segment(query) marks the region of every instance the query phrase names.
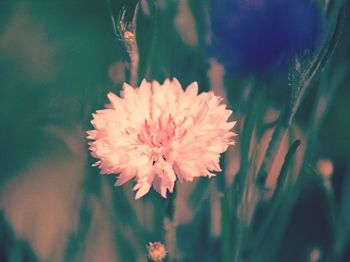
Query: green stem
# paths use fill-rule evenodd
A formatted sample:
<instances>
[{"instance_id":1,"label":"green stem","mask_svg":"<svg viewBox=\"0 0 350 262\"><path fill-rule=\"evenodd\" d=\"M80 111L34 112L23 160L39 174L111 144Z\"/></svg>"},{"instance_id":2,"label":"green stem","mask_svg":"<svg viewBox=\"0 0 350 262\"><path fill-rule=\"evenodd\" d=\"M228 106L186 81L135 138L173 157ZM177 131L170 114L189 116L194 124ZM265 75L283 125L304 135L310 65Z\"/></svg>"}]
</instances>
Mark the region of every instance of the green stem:
<instances>
[{"instance_id":1,"label":"green stem","mask_svg":"<svg viewBox=\"0 0 350 262\"><path fill-rule=\"evenodd\" d=\"M221 214L221 250L222 262L226 262L230 261L230 242L231 244L230 237L231 228L230 230L229 208L229 205L227 195L227 193L224 193L221 198L220 200Z\"/></svg>"},{"instance_id":2,"label":"green stem","mask_svg":"<svg viewBox=\"0 0 350 262\"><path fill-rule=\"evenodd\" d=\"M258 148L256 146L251 152L254 130L260 118L258 117L263 113L264 97L264 89L258 88L253 91L248 108L249 110L246 117L243 129L241 144L241 156L240 169L235 179L235 183L233 185L233 206L234 218L230 221L235 226L232 228L234 235L233 261L240 261L242 247L242 243L244 239L249 221L249 208L255 205L254 203L250 203L247 197L247 192L253 190L254 183L252 183L252 175L255 179L254 162ZM239 210L238 214L235 213Z\"/></svg>"},{"instance_id":3,"label":"green stem","mask_svg":"<svg viewBox=\"0 0 350 262\"><path fill-rule=\"evenodd\" d=\"M168 257L170 262L175 262L176 260L176 231L177 223L175 214L176 206L176 183L174 186L174 191L169 197L167 202L166 211L163 224L165 232L165 240L166 246L168 253Z\"/></svg>"},{"instance_id":4,"label":"green stem","mask_svg":"<svg viewBox=\"0 0 350 262\"><path fill-rule=\"evenodd\" d=\"M285 187L288 171L291 166L292 161L295 156L297 150L301 143L300 140L295 140L289 149L285 157L285 159L279 175L277 183L276 190L273 197L273 204L271 207L269 212L262 222L260 230L257 232L254 240L249 246L253 249L260 245L267 236L268 232L273 226L273 222L276 218L279 213L277 212L281 210L281 204L287 205L283 201L285 198L285 193L290 189Z\"/></svg>"},{"instance_id":5,"label":"green stem","mask_svg":"<svg viewBox=\"0 0 350 262\"><path fill-rule=\"evenodd\" d=\"M152 68L154 57L155 52L155 48L157 44L158 30L158 19L159 21L158 13L158 9L157 2L154 0L152 1L154 10L153 19L153 29L152 27L153 32L152 34L151 41L149 49L148 59L147 60L145 72L145 76L151 78L152 74Z\"/></svg>"}]
</instances>

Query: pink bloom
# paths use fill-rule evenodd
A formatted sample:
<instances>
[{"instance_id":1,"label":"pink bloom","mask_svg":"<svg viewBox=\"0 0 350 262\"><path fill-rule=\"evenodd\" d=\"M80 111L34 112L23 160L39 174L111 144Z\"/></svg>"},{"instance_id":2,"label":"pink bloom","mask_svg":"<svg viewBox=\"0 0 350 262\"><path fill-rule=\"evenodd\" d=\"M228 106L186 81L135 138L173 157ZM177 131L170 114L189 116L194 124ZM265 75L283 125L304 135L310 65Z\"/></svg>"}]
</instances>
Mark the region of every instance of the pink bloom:
<instances>
[{"instance_id":1,"label":"pink bloom","mask_svg":"<svg viewBox=\"0 0 350 262\"><path fill-rule=\"evenodd\" d=\"M225 105L220 103L222 99L216 96L211 92L204 92L198 95L198 86L195 81L184 90L176 79L170 80L166 79L162 85L155 81L151 83L143 80L139 88L134 88L125 83L120 97L112 93L107 94L110 102L104 110L99 110L94 114L91 122L95 129L88 132L88 139L95 140L89 143L92 156L101 160L95 163L101 170L101 174L119 174L115 185L119 186L134 178L136 184L134 188L137 192L135 198L137 199L143 196L150 190L151 186L166 199L167 191L173 192L175 181L192 181L195 177L204 176L214 176L213 171L221 171L219 164L219 158L221 153L225 152L229 145L234 143L232 137L236 134L231 131L236 122L227 122L232 111L226 109Z\"/></svg>"}]
</instances>

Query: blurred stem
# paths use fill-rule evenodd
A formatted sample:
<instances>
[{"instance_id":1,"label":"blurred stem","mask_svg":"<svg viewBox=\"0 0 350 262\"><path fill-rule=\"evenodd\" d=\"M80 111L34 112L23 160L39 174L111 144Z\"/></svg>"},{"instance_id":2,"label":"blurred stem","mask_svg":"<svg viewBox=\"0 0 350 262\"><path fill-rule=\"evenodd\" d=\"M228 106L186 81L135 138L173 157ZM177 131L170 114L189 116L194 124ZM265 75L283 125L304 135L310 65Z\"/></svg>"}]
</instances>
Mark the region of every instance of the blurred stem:
<instances>
[{"instance_id":1,"label":"blurred stem","mask_svg":"<svg viewBox=\"0 0 350 262\"><path fill-rule=\"evenodd\" d=\"M276 261L275 256L281 245L281 241L285 233L294 205L301 190L304 181L300 181L297 185L293 186L293 188L288 188L285 193L279 201L281 202L275 212L276 215L271 218L270 226L265 229L267 234L262 238L267 237L267 240L260 242L262 246L261 250L258 252L262 258L261 261Z\"/></svg>"},{"instance_id":2,"label":"blurred stem","mask_svg":"<svg viewBox=\"0 0 350 262\"><path fill-rule=\"evenodd\" d=\"M262 110L261 106L263 98L263 88L257 88L255 87L251 95L250 102L248 107L248 111L244 122L243 131L240 144L241 158L240 165L240 169L235 179L234 186L239 186L238 190L242 192L244 185L245 175L249 167L250 159L250 151L255 124L258 117ZM241 200L238 198L238 202Z\"/></svg>"},{"instance_id":3,"label":"blurred stem","mask_svg":"<svg viewBox=\"0 0 350 262\"><path fill-rule=\"evenodd\" d=\"M285 188L289 169L291 166L295 155L297 150L301 144L301 141L297 139L293 142L288 151L285 157L280 173L278 177L276 186L276 190L273 197L274 199L279 198Z\"/></svg>"},{"instance_id":4,"label":"blurred stem","mask_svg":"<svg viewBox=\"0 0 350 262\"><path fill-rule=\"evenodd\" d=\"M229 211L229 204L227 196L227 192L225 192L221 197L220 201L221 213L221 250L222 262L229 262L230 260L230 250L231 246L230 235L231 230L230 226Z\"/></svg>"},{"instance_id":5,"label":"blurred stem","mask_svg":"<svg viewBox=\"0 0 350 262\"><path fill-rule=\"evenodd\" d=\"M328 213L330 221L330 225L334 233L336 234L339 220L339 212L336 201L333 185L330 184L326 189L327 197L327 204L330 210ZM335 238L335 243L337 240L337 238ZM330 183L332 182L330 181L329 181Z\"/></svg>"},{"instance_id":6,"label":"blurred stem","mask_svg":"<svg viewBox=\"0 0 350 262\"><path fill-rule=\"evenodd\" d=\"M136 41L136 36L135 39L131 45L130 43L130 47L128 50L131 62L130 69L130 84L133 86L137 86L138 82L138 74L139 56Z\"/></svg>"},{"instance_id":7,"label":"blurred stem","mask_svg":"<svg viewBox=\"0 0 350 262\"><path fill-rule=\"evenodd\" d=\"M260 144L254 144L254 149L250 158L250 164L245 175L244 184L242 192L240 202L237 208L237 221L236 223L238 226L235 232L234 252L234 261L238 262L242 260L241 256L243 248L246 248L246 243L247 235L252 216L254 213L257 204L255 179L256 179L256 167L258 159L258 154L260 150Z\"/></svg>"},{"instance_id":8,"label":"blurred stem","mask_svg":"<svg viewBox=\"0 0 350 262\"><path fill-rule=\"evenodd\" d=\"M233 261L241 261L240 257L241 255L242 241L244 240L247 227L249 223L249 208L253 207L255 203L250 203L247 194L254 191L254 183L250 184L252 176L255 178L254 162L258 148L259 147L254 147L252 153L252 139L257 121L261 119L260 115L264 112L263 107L265 99L264 96L264 90L262 87L258 88L254 87L250 99L249 98L248 110L244 124L242 136L240 144L241 146L241 156L240 169L235 179L233 186L233 207L234 217L231 221L234 226L233 231L234 240L233 255Z\"/></svg>"},{"instance_id":9,"label":"blurred stem","mask_svg":"<svg viewBox=\"0 0 350 262\"><path fill-rule=\"evenodd\" d=\"M265 190L265 183L268 175L271 169L277 153L279 149L281 143L286 133L289 126L289 124L285 124L283 120L285 118L280 116L279 124L276 127L273 133L273 135L271 139L263 161L259 171L257 179L258 178L257 182L260 189L260 192L262 195Z\"/></svg>"},{"instance_id":10,"label":"blurred stem","mask_svg":"<svg viewBox=\"0 0 350 262\"><path fill-rule=\"evenodd\" d=\"M320 128L323 122L325 116L334 97L342 82L346 76L347 69L346 65L342 63L337 65L332 73L329 67L325 70L320 80L320 88L318 89L317 98L313 110L310 122L310 128L308 131L308 141L306 149L306 153L305 164L306 164L312 161L312 156L318 136Z\"/></svg>"},{"instance_id":11,"label":"blurred stem","mask_svg":"<svg viewBox=\"0 0 350 262\"><path fill-rule=\"evenodd\" d=\"M348 200L350 199L350 173L347 171L344 175L344 180L342 188L340 207L338 219L336 222L337 229L334 236L334 240L331 248L331 252L330 256L329 261L339 261L343 253L346 249L347 244L350 238L350 208Z\"/></svg>"},{"instance_id":12,"label":"blurred stem","mask_svg":"<svg viewBox=\"0 0 350 262\"><path fill-rule=\"evenodd\" d=\"M123 35L124 39L130 59L130 84L133 86L137 86L138 82L138 74L139 56L137 44L136 32L137 18L139 7L139 2L136 6L133 19L132 26L130 31L128 31L128 28L124 29Z\"/></svg>"},{"instance_id":13,"label":"blurred stem","mask_svg":"<svg viewBox=\"0 0 350 262\"><path fill-rule=\"evenodd\" d=\"M165 237L166 248L168 252L168 257L170 262L175 262L176 260L176 245L177 247L176 238L176 231L177 223L175 214L176 208L177 183L175 183L174 187L174 191L169 197L167 201L166 211L164 219L164 223Z\"/></svg>"},{"instance_id":14,"label":"blurred stem","mask_svg":"<svg viewBox=\"0 0 350 262\"><path fill-rule=\"evenodd\" d=\"M222 157L222 161L221 165L223 166L221 173L216 178L216 186L218 191L220 195L220 210L221 216L220 220L221 224L221 261L228 262L230 257L230 251L231 243L230 234L231 230L230 219L230 212L228 195L228 191L226 187L226 181L225 177L226 167L226 158L227 156L225 152Z\"/></svg>"},{"instance_id":15,"label":"blurred stem","mask_svg":"<svg viewBox=\"0 0 350 262\"><path fill-rule=\"evenodd\" d=\"M145 75L145 76L150 77L152 76L152 67L154 58L155 48L157 40L158 32L158 18L159 20L158 13L158 6L156 1L154 0L152 0L154 10L153 19L153 31L150 45L149 50L148 58L146 66Z\"/></svg>"},{"instance_id":16,"label":"blurred stem","mask_svg":"<svg viewBox=\"0 0 350 262\"><path fill-rule=\"evenodd\" d=\"M295 140L289 149L287 153L278 178L277 183L276 190L273 197L273 204L269 212L262 222L261 224L261 228L256 234L254 241L250 246L251 249L253 249L261 244L264 239L266 239L268 233L270 229L274 227L273 222L277 215L279 210L281 209L281 205L287 203L283 203L284 198L284 194L289 188L284 187L286 180L289 168L290 168L297 150L301 143L300 140Z\"/></svg>"}]
</instances>

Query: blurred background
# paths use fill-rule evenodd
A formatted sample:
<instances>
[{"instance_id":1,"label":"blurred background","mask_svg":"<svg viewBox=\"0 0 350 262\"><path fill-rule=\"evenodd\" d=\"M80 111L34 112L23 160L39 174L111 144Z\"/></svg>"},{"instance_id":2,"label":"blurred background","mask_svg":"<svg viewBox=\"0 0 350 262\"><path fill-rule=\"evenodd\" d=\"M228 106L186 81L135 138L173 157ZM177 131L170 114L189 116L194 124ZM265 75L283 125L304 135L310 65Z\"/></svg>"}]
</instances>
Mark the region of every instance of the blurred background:
<instances>
[{"instance_id":1,"label":"blurred background","mask_svg":"<svg viewBox=\"0 0 350 262\"><path fill-rule=\"evenodd\" d=\"M290 137L298 138L301 142L293 167L303 177L286 218L285 223L277 241L272 241L274 234L267 232L264 241L272 246L246 245L240 261L350 261L350 103L349 73L350 68L349 1L292 1L238 0L234 1L156 0L142 0L138 5L135 31L140 59L138 71L138 83L143 79L162 81L166 78L176 77L184 87L196 80L202 91L213 90L217 95L221 95L234 111L233 118L238 121L238 144L226 154L224 164L226 168L221 182L204 178L193 183L179 185L176 215L178 223L177 236L177 261L224 261L220 203L220 182L229 188L240 167L240 142L245 130L243 124L251 103L250 94L261 89L264 109L261 122L272 126L256 136L262 151L266 150L276 119L287 101L285 97L294 75L305 67L310 59L327 47L327 60L315 73L290 129ZM92 128L89 122L93 111L102 108L107 101L107 91L119 92L123 82L130 80L130 61L120 38L113 29L112 15L118 27L118 14L126 9L126 19L132 20L137 2L116 0L105 1L81 0L65 1L15 1L1 0L0 8L0 261L147 261L145 247L148 242L163 241L163 219L167 204L153 191L141 200L133 201L132 183L122 187L113 188L114 176L99 176L88 153L85 131ZM274 188L279 170L290 144L287 140L282 144L276 171L272 171L267 181L269 187ZM313 172L301 172L301 159L307 159L307 165ZM252 235L259 226L260 212L252 224ZM262 208L261 217L268 211Z\"/></svg>"}]
</instances>

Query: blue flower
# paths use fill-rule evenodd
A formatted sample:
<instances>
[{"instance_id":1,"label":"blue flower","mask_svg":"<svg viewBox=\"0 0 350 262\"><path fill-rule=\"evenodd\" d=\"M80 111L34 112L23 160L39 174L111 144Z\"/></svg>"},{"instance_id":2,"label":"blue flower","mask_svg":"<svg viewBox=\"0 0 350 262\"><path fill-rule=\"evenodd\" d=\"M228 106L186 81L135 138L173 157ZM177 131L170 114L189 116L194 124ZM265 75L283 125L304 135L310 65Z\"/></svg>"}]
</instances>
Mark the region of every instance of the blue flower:
<instances>
[{"instance_id":1,"label":"blue flower","mask_svg":"<svg viewBox=\"0 0 350 262\"><path fill-rule=\"evenodd\" d=\"M295 55L303 55L305 51L311 52L315 50L321 34L322 17L320 11L312 1L308 0L225 0L221 1L215 1L211 6L210 12L212 28L212 36L211 51L225 66L228 71L232 73L251 73L258 74L265 73L274 69L280 69L285 70L290 62L294 60Z\"/></svg>"}]
</instances>

